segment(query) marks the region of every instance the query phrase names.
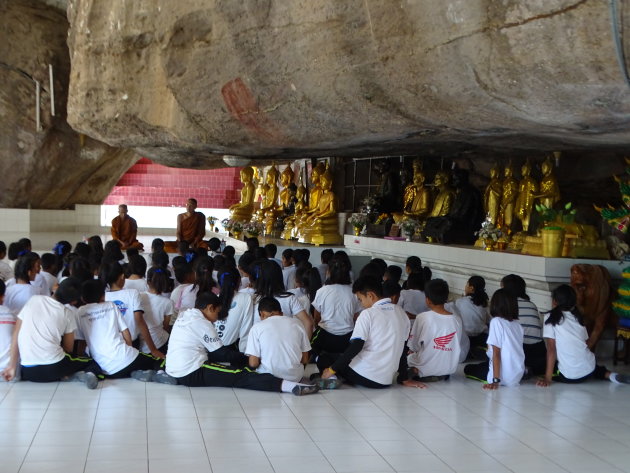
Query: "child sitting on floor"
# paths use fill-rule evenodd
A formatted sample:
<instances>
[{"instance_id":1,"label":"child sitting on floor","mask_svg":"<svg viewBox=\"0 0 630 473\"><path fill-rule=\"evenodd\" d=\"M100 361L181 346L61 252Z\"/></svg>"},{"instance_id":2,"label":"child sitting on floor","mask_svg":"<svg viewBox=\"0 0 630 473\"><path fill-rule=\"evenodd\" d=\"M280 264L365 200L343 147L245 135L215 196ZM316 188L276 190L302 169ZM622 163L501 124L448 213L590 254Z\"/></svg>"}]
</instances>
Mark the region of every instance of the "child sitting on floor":
<instances>
[{"instance_id":1,"label":"child sitting on floor","mask_svg":"<svg viewBox=\"0 0 630 473\"><path fill-rule=\"evenodd\" d=\"M5 306L3 304L5 289L5 283L0 278L0 373L9 365L10 357L10 350L12 338L16 323L16 315Z\"/></svg>"},{"instance_id":2,"label":"child sitting on floor","mask_svg":"<svg viewBox=\"0 0 630 473\"><path fill-rule=\"evenodd\" d=\"M415 319L417 315L430 309L428 307L424 290L424 278L422 273L411 273L406 281L407 289L402 289L398 303L398 304L407 314L410 319Z\"/></svg>"}]
</instances>

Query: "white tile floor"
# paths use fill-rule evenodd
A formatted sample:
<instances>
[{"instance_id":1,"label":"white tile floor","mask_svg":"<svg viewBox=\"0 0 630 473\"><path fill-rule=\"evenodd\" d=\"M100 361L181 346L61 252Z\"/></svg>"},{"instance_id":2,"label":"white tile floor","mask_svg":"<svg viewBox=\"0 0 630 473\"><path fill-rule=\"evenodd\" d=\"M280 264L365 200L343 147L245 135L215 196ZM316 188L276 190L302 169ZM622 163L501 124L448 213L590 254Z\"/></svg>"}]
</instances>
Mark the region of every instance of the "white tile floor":
<instances>
[{"instance_id":1,"label":"white tile floor","mask_svg":"<svg viewBox=\"0 0 630 473\"><path fill-rule=\"evenodd\" d=\"M483 391L480 384L455 375L449 382L434 383L426 390L397 387L382 391L348 387L301 398L291 395L216 388L190 388L141 383L133 380L106 380L92 392L79 383L36 384L24 382L0 384L0 473L84 472L89 473L122 472L242 473L411 472L577 472L630 472L630 387L595 381L575 386L555 384L549 389L536 388L531 380L517 388Z\"/></svg>"}]
</instances>

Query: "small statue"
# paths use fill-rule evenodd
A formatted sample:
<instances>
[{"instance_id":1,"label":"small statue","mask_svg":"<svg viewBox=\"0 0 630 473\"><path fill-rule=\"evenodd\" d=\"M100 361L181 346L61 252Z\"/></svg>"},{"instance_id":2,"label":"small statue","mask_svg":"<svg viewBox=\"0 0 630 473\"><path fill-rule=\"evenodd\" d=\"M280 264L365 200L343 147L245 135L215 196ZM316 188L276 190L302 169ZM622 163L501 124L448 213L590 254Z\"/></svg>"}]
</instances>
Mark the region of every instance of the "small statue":
<instances>
[{"instance_id":1,"label":"small statue","mask_svg":"<svg viewBox=\"0 0 630 473\"><path fill-rule=\"evenodd\" d=\"M535 180L531 177L531 165L528 159L521 169L522 177L518 187L518 196L515 205L516 216L521 221L523 230L525 233L529 230L529 225L534 203L535 195L538 191L538 185Z\"/></svg>"},{"instance_id":2,"label":"small statue","mask_svg":"<svg viewBox=\"0 0 630 473\"><path fill-rule=\"evenodd\" d=\"M518 188L519 186L517 181L514 177L511 165L508 165L504 171L504 179L502 187L502 192L500 210L500 215L498 221L502 223L503 227L510 233L513 221L516 201L518 197Z\"/></svg>"},{"instance_id":3,"label":"small statue","mask_svg":"<svg viewBox=\"0 0 630 473\"><path fill-rule=\"evenodd\" d=\"M439 171L435 176L434 181L434 185L438 190L433 207L429 216L432 217L440 217L448 215L450 211L455 195L454 191L449 185L449 177L447 173L443 171Z\"/></svg>"},{"instance_id":4,"label":"small statue","mask_svg":"<svg viewBox=\"0 0 630 473\"><path fill-rule=\"evenodd\" d=\"M400 208L400 196L399 192L400 186L400 180L398 174L393 172L391 169L389 158L379 161L378 160L375 166L375 171L381 176L379 188L377 193L380 212L387 213L393 212Z\"/></svg>"},{"instance_id":5,"label":"small statue","mask_svg":"<svg viewBox=\"0 0 630 473\"><path fill-rule=\"evenodd\" d=\"M280 176L280 182L282 189L280 192L280 209L287 211L291 203L291 198L292 196L289 187L293 182L294 178L294 172L289 164L283 171Z\"/></svg>"},{"instance_id":6,"label":"small statue","mask_svg":"<svg viewBox=\"0 0 630 473\"><path fill-rule=\"evenodd\" d=\"M416 219L421 219L425 217L431 209L431 193L429 189L424 186L425 176L422 167L422 161L416 160L413 165L414 171L412 183L406 187L404 194L404 202L403 213L405 217Z\"/></svg>"},{"instance_id":7,"label":"small statue","mask_svg":"<svg viewBox=\"0 0 630 473\"><path fill-rule=\"evenodd\" d=\"M243 187L241 190L241 198L240 202L229 207L230 215L230 219L241 221L249 221L252 217L254 206L254 200L255 190L253 182L254 171L252 167L247 166L240 170L240 177Z\"/></svg>"},{"instance_id":8,"label":"small statue","mask_svg":"<svg viewBox=\"0 0 630 473\"><path fill-rule=\"evenodd\" d=\"M499 215L499 209L501 200L501 196L503 191L502 186L502 182L500 178L500 169L497 164L490 169L490 181L485 191L484 200L486 214L492 224L496 225Z\"/></svg>"},{"instance_id":9,"label":"small statue","mask_svg":"<svg viewBox=\"0 0 630 473\"><path fill-rule=\"evenodd\" d=\"M328 244L339 244L342 240L338 230L338 220L337 216L338 206L338 201L336 196L332 190L333 181L331 172L327 164L325 172L320 176L321 194L319 197L317 208L312 211L305 221L302 237L300 241L317 245Z\"/></svg>"},{"instance_id":10,"label":"small statue","mask_svg":"<svg viewBox=\"0 0 630 473\"><path fill-rule=\"evenodd\" d=\"M542 170L543 178L540 183L540 193L534 196L539 199L541 204L548 208L552 208L560 199L560 192L558 183L554 173L553 172L553 164L549 156L548 156L542 165Z\"/></svg>"}]
</instances>

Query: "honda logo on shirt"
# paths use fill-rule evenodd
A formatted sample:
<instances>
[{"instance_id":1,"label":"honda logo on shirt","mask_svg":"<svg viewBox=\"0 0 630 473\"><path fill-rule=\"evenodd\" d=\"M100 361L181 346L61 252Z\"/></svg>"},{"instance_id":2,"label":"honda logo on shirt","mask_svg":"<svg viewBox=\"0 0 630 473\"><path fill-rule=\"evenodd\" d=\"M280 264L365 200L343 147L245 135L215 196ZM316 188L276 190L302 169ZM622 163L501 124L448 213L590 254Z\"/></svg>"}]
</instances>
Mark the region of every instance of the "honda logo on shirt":
<instances>
[{"instance_id":1,"label":"honda logo on shirt","mask_svg":"<svg viewBox=\"0 0 630 473\"><path fill-rule=\"evenodd\" d=\"M452 348L448 347L448 346L453 339L456 333L457 332L453 332L449 334L444 336L433 338L434 344L434 349L442 350L445 351L452 351Z\"/></svg>"}]
</instances>

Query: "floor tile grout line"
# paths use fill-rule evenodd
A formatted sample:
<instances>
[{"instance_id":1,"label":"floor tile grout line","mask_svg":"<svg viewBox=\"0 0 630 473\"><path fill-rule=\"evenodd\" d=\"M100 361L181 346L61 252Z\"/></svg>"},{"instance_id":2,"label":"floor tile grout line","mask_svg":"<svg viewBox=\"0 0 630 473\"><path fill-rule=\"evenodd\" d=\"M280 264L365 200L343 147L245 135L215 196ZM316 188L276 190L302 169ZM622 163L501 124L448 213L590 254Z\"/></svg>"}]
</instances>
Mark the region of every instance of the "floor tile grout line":
<instances>
[{"instance_id":1,"label":"floor tile grout line","mask_svg":"<svg viewBox=\"0 0 630 473\"><path fill-rule=\"evenodd\" d=\"M91 447L95 429L97 416L98 416L98 412L102 393L102 389L105 382L105 380L100 383L100 385L98 388L99 393L98 394L98 399L92 429L90 436L90 440L88 444L88 449L86 453L86 456L83 471L85 473L87 466L89 454Z\"/></svg>"},{"instance_id":2,"label":"floor tile grout line","mask_svg":"<svg viewBox=\"0 0 630 473\"><path fill-rule=\"evenodd\" d=\"M204 446L207 461L210 468L211 473L213 472L212 463L211 465L210 457L207 446L206 441L201 424L194 397L192 394L191 387L187 386L188 392L193 405L193 409L195 410L195 415L197 419L197 422Z\"/></svg>"},{"instance_id":3,"label":"floor tile grout line","mask_svg":"<svg viewBox=\"0 0 630 473\"><path fill-rule=\"evenodd\" d=\"M276 470L271 462L267 453L263 446L261 441L256 431L253 426L249 417L240 399L234 390L236 388L232 388L232 390L240 407L244 414L264 454L267 461L271 468L275 472ZM286 404L282 399L281 395L280 398L284 404Z\"/></svg>"}]
</instances>

